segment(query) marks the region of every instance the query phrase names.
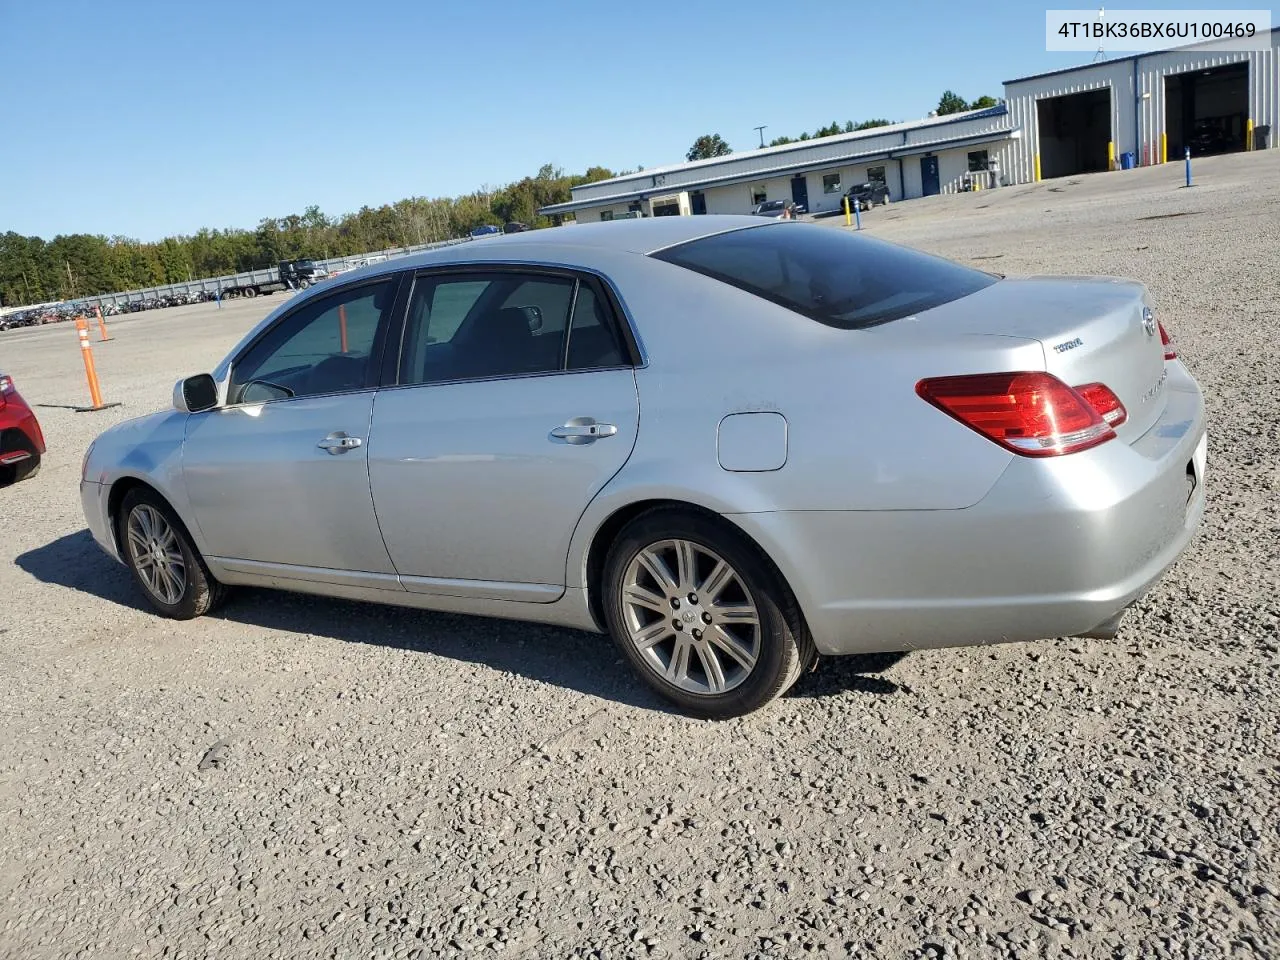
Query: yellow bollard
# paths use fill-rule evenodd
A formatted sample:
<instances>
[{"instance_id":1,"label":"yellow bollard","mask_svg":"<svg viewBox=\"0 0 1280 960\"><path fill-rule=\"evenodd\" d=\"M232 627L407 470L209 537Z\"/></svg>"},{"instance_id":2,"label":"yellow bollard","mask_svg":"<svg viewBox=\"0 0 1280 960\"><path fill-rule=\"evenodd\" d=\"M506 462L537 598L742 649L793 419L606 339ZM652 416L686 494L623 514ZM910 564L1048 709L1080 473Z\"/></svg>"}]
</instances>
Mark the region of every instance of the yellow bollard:
<instances>
[{"instance_id":1,"label":"yellow bollard","mask_svg":"<svg viewBox=\"0 0 1280 960\"><path fill-rule=\"evenodd\" d=\"M1254 150L1254 124L1252 118L1246 119L1245 134L1245 147L1248 152Z\"/></svg>"},{"instance_id":2,"label":"yellow bollard","mask_svg":"<svg viewBox=\"0 0 1280 960\"><path fill-rule=\"evenodd\" d=\"M1116 170L1116 154L1114 141L1108 141L1108 169L1112 171Z\"/></svg>"},{"instance_id":3,"label":"yellow bollard","mask_svg":"<svg viewBox=\"0 0 1280 960\"><path fill-rule=\"evenodd\" d=\"M1038 183L1041 179L1041 165L1039 153L1038 153L1033 156L1034 165L1034 181Z\"/></svg>"},{"instance_id":4,"label":"yellow bollard","mask_svg":"<svg viewBox=\"0 0 1280 960\"><path fill-rule=\"evenodd\" d=\"M1163 131L1161 134L1160 147L1160 163L1165 163L1168 161L1167 152L1167 134Z\"/></svg>"},{"instance_id":5,"label":"yellow bollard","mask_svg":"<svg viewBox=\"0 0 1280 960\"><path fill-rule=\"evenodd\" d=\"M851 218L849 200L846 195L843 199L844 210L846 223L846 227L851 225Z\"/></svg>"}]
</instances>

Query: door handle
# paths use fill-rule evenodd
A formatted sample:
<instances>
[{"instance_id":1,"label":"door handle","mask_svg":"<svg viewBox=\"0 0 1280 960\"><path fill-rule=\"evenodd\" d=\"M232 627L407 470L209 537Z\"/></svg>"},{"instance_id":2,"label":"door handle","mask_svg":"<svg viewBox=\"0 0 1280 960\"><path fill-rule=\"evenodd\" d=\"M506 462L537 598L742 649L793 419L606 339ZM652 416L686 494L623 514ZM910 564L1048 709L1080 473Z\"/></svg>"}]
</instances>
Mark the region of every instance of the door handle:
<instances>
[{"instance_id":1,"label":"door handle","mask_svg":"<svg viewBox=\"0 0 1280 960\"><path fill-rule=\"evenodd\" d=\"M319 448L325 450L331 455L339 455L362 445L362 438L350 436L340 431L331 434L316 444Z\"/></svg>"},{"instance_id":2,"label":"door handle","mask_svg":"<svg viewBox=\"0 0 1280 960\"><path fill-rule=\"evenodd\" d=\"M585 444L592 443L599 439L615 435L618 429L614 424L598 422L591 417L576 417L551 431L551 437L573 444Z\"/></svg>"}]
</instances>

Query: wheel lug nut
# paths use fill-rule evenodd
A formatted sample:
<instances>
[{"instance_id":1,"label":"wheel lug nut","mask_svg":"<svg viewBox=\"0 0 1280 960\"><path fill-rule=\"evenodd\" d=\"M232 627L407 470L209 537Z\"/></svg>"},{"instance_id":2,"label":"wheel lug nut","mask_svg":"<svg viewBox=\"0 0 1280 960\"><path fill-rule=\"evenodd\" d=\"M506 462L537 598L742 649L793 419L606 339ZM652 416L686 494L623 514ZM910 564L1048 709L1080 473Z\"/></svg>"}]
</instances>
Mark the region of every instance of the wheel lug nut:
<instances>
[{"instance_id":1,"label":"wheel lug nut","mask_svg":"<svg viewBox=\"0 0 1280 960\"><path fill-rule=\"evenodd\" d=\"M680 600L678 597L673 597L670 602L674 610L680 608Z\"/></svg>"},{"instance_id":2,"label":"wheel lug nut","mask_svg":"<svg viewBox=\"0 0 1280 960\"><path fill-rule=\"evenodd\" d=\"M688 595L689 602L693 604L697 604L698 599L695 593L691 592Z\"/></svg>"},{"instance_id":3,"label":"wheel lug nut","mask_svg":"<svg viewBox=\"0 0 1280 960\"><path fill-rule=\"evenodd\" d=\"M712 622L712 617L710 613L704 612L702 615L702 619L704 623L709 624Z\"/></svg>"},{"instance_id":4,"label":"wheel lug nut","mask_svg":"<svg viewBox=\"0 0 1280 960\"><path fill-rule=\"evenodd\" d=\"M692 631L692 635L695 640L700 640L702 637L702 633L700 629L695 629Z\"/></svg>"},{"instance_id":5,"label":"wheel lug nut","mask_svg":"<svg viewBox=\"0 0 1280 960\"><path fill-rule=\"evenodd\" d=\"M683 624L678 618L673 621L673 626L676 631L683 631Z\"/></svg>"}]
</instances>

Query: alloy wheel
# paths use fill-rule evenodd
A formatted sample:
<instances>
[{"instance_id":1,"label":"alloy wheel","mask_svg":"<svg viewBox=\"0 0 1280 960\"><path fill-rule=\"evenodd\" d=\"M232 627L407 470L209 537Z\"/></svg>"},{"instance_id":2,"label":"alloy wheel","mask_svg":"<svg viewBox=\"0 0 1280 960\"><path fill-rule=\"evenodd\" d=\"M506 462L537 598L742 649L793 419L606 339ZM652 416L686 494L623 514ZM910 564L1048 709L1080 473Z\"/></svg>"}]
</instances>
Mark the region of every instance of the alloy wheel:
<instances>
[{"instance_id":1,"label":"alloy wheel","mask_svg":"<svg viewBox=\"0 0 1280 960\"><path fill-rule=\"evenodd\" d=\"M147 504L139 504L129 514L127 529L129 549L134 566L145 586L157 599L166 604L175 605L181 601L187 585L186 565L177 534L159 510Z\"/></svg>"},{"instance_id":2,"label":"alloy wheel","mask_svg":"<svg viewBox=\"0 0 1280 960\"><path fill-rule=\"evenodd\" d=\"M737 688L750 676L761 654L761 617L742 577L724 558L703 545L684 539L671 539L653 543L639 551L626 566L620 596L622 620L630 640L647 670L687 693L717 696Z\"/></svg>"}]
</instances>

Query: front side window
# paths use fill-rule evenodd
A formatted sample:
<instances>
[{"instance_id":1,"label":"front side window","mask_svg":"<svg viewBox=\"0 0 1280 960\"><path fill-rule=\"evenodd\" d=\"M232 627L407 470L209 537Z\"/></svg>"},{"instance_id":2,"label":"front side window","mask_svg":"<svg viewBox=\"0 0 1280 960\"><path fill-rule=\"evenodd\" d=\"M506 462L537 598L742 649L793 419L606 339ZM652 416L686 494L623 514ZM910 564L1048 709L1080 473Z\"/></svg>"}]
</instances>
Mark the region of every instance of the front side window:
<instances>
[{"instance_id":1,"label":"front side window","mask_svg":"<svg viewBox=\"0 0 1280 960\"><path fill-rule=\"evenodd\" d=\"M389 278L376 283L357 286L326 296L314 298L284 317L233 363L228 397L231 404L254 403L363 389L376 381L376 371L372 369L374 349L380 325L385 324L395 297L398 278Z\"/></svg>"},{"instance_id":2,"label":"front side window","mask_svg":"<svg viewBox=\"0 0 1280 960\"><path fill-rule=\"evenodd\" d=\"M779 226L770 224L699 238L659 252L653 256L737 287L823 323L846 329L859 329L905 317L971 294L996 282L998 277L922 252L850 232L812 225Z\"/></svg>"},{"instance_id":3,"label":"front side window","mask_svg":"<svg viewBox=\"0 0 1280 960\"><path fill-rule=\"evenodd\" d=\"M420 384L550 372L561 368L564 340L574 289L574 280L566 277L494 273L418 277L410 302L401 357L399 384Z\"/></svg>"},{"instance_id":4,"label":"front side window","mask_svg":"<svg viewBox=\"0 0 1280 960\"><path fill-rule=\"evenodd\" d=\"M839 193L841 190L841 177L839 173L823 175L823 189L824 193L829 194Z\"/></svg>"}]
</instances>

